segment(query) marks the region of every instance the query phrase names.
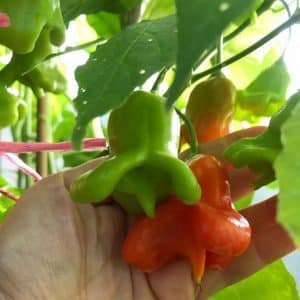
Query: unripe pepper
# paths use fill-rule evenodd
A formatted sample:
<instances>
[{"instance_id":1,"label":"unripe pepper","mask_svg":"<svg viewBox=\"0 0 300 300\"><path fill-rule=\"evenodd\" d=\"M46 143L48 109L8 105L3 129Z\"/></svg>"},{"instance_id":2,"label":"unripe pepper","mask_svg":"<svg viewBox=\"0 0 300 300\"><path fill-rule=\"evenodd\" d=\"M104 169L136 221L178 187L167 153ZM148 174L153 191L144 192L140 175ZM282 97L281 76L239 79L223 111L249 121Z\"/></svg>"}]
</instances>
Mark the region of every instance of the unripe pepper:
<instances>
[{"instance_id":1,"label":"unripe pepper","mask_svg":"<svg viewBox=\"0 0 300 300\"><path fill-rule=\"evenodd\" d=\"M10 26L0 28L0 44L4 45L9 48L15 53L27 53L32 51L39 36L44 27L47 26L51 29L51 40L53 44L57 45L62 43L64 39L64 24L60 10L60 0L0 0L0 11L8 15L10 22Z\"/></svg>"},{"instance_id":2,"label":"unripe pepper","mask_svg":"<svg viewBox=\"0 0 300 300\"><path fill-rule=\"evenodd\" d=\"M5 87L1 86L0 87L0 129L5 127L7 126L14 125L18 120L23 118L25 116L26 112L26 104L25 102L20 100L15 96L7 91Z\"/></svg>"},{"instance_id":3,"label":"unripe pepper","mask_svg":"<svg viewBox=\"0 0 300 300\"><path fill-rule=\"evenodd\" d=\"M189 163L202 189L202 198L196 205L187 206L172 195L167 202L157 207L155 218L144 217L140 219L130 230L123 244L122 253L125 260L145 272L153 271L181 255L188 258L192 267L194 278L196 282L200 281L204 272L206 251L212 252L215 256L207 264L214 267L217 260L218 266L224 262L225 257L238 256L247 249L251 238L251 230L248 221L234 209L231 201L229 183L224 170L221 165L212 155L199 155Z\"/></svg>"},{"instance_id":4,"label":"unripe pepper","mask_svg":"<svg viewBox=\"0 0 300 300\"><path fill-rule=\"evenodd\" d=\"M185 203L192 204L200 198L200 188L194 175L185 163L177 158L177 145L179 129L179 121L176 113L172 110L168 112L165 108L165 99L159 96L141 91L137 91L131 94L122 105L111 113L108 124L109 149L111 157L98 167L75 180L70 189L71 197L78 202L95 202L102 201L112 194L115 199L130 213L139 213L143 210L148 216L153 216L156 203L164 199L167 194L174 193Z\"/></svg>"},{"instance_id":5,"label":"unripe pepper","mask_svg":"<svg viewBox=\"0 0 300 300\"><path fill-rule=\"evenodd\" d=\"M194 126L197 137L198 143L204 142L218 138L229 133L229 127L234 115L236 89L230 80L224 77L214 77L199 83L194 87L189 97L186 108L185 114L191 121ZM188 143L190 142L188 128L183 124L181 132L181 144Z\"/></svg>"},{"instance_id":6,"label":"unripe pepper","mask_svg":"<svg viewBox=\"0 0 300 300\"><path fill-rule=\"evenodd\" d=\"M37 41L36 42L35 47L32 52L24 54L18 54L14 53L9 63L5 67L1 69L0 74L0 79L1 83L7 85L5 86L10 86L14 81L20 79L23 75L25 73L29 72L33 68L44 59L47 55L51 53L52 49L50 39L50 35L51 31L50 28L44 28L41 33Z\"/></svg>"},{"instance_id":7,"label":"unripe pepper","mask_svg":"<svg viewBox=\"0 0 300 300\"><path fill-rule=\"evenodd\" d=\"M67 82L65 78L56 65L54 65L46 61L36 67L31 71L23 76L19 77L19 81L35 90L40 88L47 92L58 94L62 93L66 90L67 86Z\"/></svg>"}]
</instances>

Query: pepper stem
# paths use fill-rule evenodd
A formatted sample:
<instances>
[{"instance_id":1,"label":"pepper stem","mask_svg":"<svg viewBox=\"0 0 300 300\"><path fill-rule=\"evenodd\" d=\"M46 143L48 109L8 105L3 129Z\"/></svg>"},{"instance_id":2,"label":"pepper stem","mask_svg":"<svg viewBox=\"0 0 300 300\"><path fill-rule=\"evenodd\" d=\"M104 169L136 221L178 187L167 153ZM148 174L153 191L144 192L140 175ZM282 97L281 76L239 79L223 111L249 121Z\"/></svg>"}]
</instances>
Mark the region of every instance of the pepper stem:
<instances>
[{"instance_id":1,"label":"pepper stem","mask_svg":"<svg viewBox=\"0 0 300 300\"><path fill-rule=\"evenodd\" d=\"M187 127L189 132L190 138L190 153L192 157L198 153L198 144L195 129L190 119L177 108L175 108L175 110L176 112L183 121Z\"/></svg>"}]
</instances>

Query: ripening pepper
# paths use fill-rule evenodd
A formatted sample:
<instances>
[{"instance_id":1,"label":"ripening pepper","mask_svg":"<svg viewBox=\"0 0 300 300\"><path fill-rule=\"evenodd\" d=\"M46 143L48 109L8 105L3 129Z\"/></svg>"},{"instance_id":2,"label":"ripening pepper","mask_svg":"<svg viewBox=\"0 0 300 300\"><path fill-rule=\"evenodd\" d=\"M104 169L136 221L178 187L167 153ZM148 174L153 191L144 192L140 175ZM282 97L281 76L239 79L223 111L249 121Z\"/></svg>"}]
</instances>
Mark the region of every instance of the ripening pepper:
<instances>
[{"instance_id":1,"label":"ripening pepper","mask_svg":"<svg viewBox=\"0 0 300 300\"><path fill-rule=\"evenodd\" d=\"M166 112L164 98L147 92L138 91L131 94L122 105L111 113L108 124L108 130L110 157L105 162L95 169L81 176L73 182L70 189L71 197L77 202L95 202L102 201L111 195L130 213L139 213L143 210L148 216L153 216L156 203L164 199L167 194L174 193L186 204L193 204L200 198L200 188L194 175L185 163L177 158L177 147L179 128L179 118L173 110Z\"/></svg>"},{"instance_id":2,"label":"ripening pepper","mask_svg":"<svg viewBox=\"0 0 300 300\"><path fill-rule=\"evenodd\" d=\"M8 15L10 22L10 26L0 28L0 44L1 44L9 48L15 53L24 54L32 51L33 50L42 30L47 26L51 32L51 42L55 45L60 45L64 40L64 34L65 28L60 9L60 0L0 0L0 11Z\"/></svg>"},{"instance_id":3,"label":"ripening pepper","mask_svg":"<svg viewBox=\"0 0 300 300\"><path fill-rule=\"evenodd\" d=\"M198 155L189 164L202 188L202 196L200 201L194 205L187 206L174 196L170 196L168 201L157 207L155 218L144 217L139 219L129 231L122 248L122 255L125 260L145 272L151 272L180 256L187 257L192 267L194 279L197 283L201 280L204 270L206 253L211 253L215 255L207 265L215 267L216 258L218 266L222 265L225 258L239 255L245 251L250 243L251 233L250 225L245 218L234 209L231 198L229 184L225 171L221 165L212 155Z\"/></svg>"},{"instance_id":4,"label":"ripening pepper","mask_svg":"<svg viewBox=\"0 0 300 300\"><path fill-rule=\"evenodd\" d=\"M205 264L205 268L208 268L218 270L222 270L228 266L234 258L233 256L219 255L209 251L206 251L206 257Z\"/></svg>"},{"instance_id":5,"label":"ripening pepper","mask_svg":"<svg viewBox=\"0 0 300 300\"><path fill-rule=\"evenodd\" d=\"M0 129L14 124L20 119L21 119L25 116L26 112L26 104L25 102L20 100L15 96L7 91L5 87L1 86L0 87Z\"/></svg>"},{"instance_id":6,"label":"ripening pepper","mask_svg":"<svg viewBox=\"0 0 300 300\"><path fill-rule=\"evenodd\" d=\"M191 121L194 126L198 142L200 143L215 139L225 135L229 133L229 127L234 115L236 90L234 86L230 80L224 77L214 77L199 83L194 87L189 97L186 108L185 114ZM189 133L187 127L183 124L181 132L181 144L188 143L190 142Z\"/></svg>"},{"instance_id":7,"label":"ripening pepper","mask_svg":"<svg viewBox=\"0 0 300 300\"><path fill-rule=\"evenodd\" d=\"M235 210L232 202L229 183L226 172L219 161L211 155L198 155L188 164L196 177L203 190L201 200L197 206L199 218L206 220L198 227L199 236L206 249L217 254L224 255L230 255L234 256L239 255L246 249L249 243L250 239L251 230L248 222L239 212ZM215 236L212 232L216 232Z\"/></svg>"}]
</instances>

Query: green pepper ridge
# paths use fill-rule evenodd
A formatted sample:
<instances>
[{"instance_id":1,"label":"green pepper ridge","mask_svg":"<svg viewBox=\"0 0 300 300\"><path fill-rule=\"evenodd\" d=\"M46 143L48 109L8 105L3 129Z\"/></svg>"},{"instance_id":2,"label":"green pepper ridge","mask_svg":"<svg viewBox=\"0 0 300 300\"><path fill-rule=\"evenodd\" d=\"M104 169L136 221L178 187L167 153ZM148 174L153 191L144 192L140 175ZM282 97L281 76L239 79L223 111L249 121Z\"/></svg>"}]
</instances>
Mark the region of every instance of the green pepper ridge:
<instances>
[{"instance_id":1,"label":"green pepper ridge","mask_svg":"<svg viewBox=\"0 0 300 300\"><path fill-rule=\"evenodd\" d=\"M154 216L156 204L164 199L167 194L174 193L186 204L194 204L200 199L201 193L200 187L192 172L186 164L177 158L177 154L179 135L179 120L174 110L167 111L165 107L165 99L157 95L141 91L137 91L131 94L123 104L111 113L108 125L108 132L111 157L97 168L77 178L71 186L70 193L75 202L101 202L111 195L118 201L123 208L130 213L139 213L143 211L149 216Z\"/></svg>"}]
</instances>

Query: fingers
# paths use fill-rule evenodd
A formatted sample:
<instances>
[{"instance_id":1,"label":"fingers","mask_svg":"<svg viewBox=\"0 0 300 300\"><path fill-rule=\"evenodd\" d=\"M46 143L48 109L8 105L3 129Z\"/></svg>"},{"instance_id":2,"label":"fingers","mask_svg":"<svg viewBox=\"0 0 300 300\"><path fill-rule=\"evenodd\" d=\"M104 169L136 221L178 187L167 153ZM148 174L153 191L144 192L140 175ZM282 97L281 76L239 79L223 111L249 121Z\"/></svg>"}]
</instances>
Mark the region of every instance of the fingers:
<instances>
[{"instance_id":1,"label":"fingers","mask_svg":"<svg viewBox=\"0 0 300 300\"><path fill-rule=\"evenodd\" d=\"M249 168L235 169L234 168L229 171L228 172L228 178L230 183L231 195L233 201L235 201L249 194L254 191L253 181L254 182L257 178L259 176L248 169Z\"/></svg>"},{"instance_id":2,"label":"fingers","mask_svg":"<svg viewBox=\"0 0 300 300\"><path fill-rule=\"evenodd\" d=\"M231 265L230 265L223 271L208 271L205 275L203 282L203 290L199 299L206 299L205 297L213 294L218 290L243 279L251 275L278 259L297 249L295 244L287 232L276 219L277 203L277 197L273 197L265 201L245 209L240 212L248 219L252 229L252 241L247 251L242 255L234 259Z\"/></svg>"},{"instance_id":3,"label":"fingers","mask_svg":"<svg viewBox=\"0 0 300 300\"><path fill-rule=\"evenodd\" d=\"M86 172L95 168L100 165L103 161L107 159L107 156L103 156L103 157L98 158L90 161L77 167L73 168L70 170L63 172L62 174L64 181L65 187L69 190L71 183L79 176Z\"/></svg>"},{"instance_id":4,"label":"fingers","mask_svg":"<svg viewBox=\"0 0 300 300\"><path fill-rule=\"evenodd\" d=\"M228 146L242 138L249 137L254 137L261 134L265 131L267 127L261 126L256 126L247 129L243 129L238 131L236 131L221 138L201 144L199 146L199 152L202 153L207 154L211 154L217 157L222 163L226 162L226 160L223 155L223 153Z\"/></svg>"},{"instance_id":5,"label":"fingers","mask_svg":"<svg viewBox=\"0 0 300 300\"><path fill-rule=\"evenodd\" d=\"M296 250L296 245L288 233L277 220L277 208L278 198L274 196L263 202L243 210L242 213L248 220L252 228L252 244L254 245L256 252L262 263L259 267L260 268L282 257L295 250Z\"/></svg>"},{"instance_id":6,"label":"fingers","mask_svg":"<svg viewBox=\"0 0 300 300\"><path fill-rule=\"evenodd\" d=\"M199 153L207 154L211 154L215 156L223 165L229 162L224 158L223 153L227 147L238 140L242 138L249 137L254 137L258 135L263 133L267 128L263 126L257 126L253 127L234 132L221 138L211 141L199 145ZM232 199L235 201L245 196L254 191L253 186L253 182L257 179L258 175L257 175L252 172L247 168L238 169L231 168L228 172L231 190ZM188 151L181 154L181 158L183 159L187 157L189 153Z\"/></svg>"},{"instance_id":7,"label":"fingers","mask_svg":"<svg viewBox=\"0 0 300 300\"><path fill-rule=\"evenodd\" d=\"M258 135L263 133L267 128L263 126L258 126L234 132L222 138L199 145L201 152L208 154L212 154L218 158L222 163L229 162L224 158L223 153L227 147L238 140L242 138L249 137L254 137ZM247 168L238 169L232 168L228 171L229 182L230 180L231 196L234 201L239 199L249 194L254 191L253 183L258 177L258 175L254 173Z\"/></svg>"}]
</instances>

